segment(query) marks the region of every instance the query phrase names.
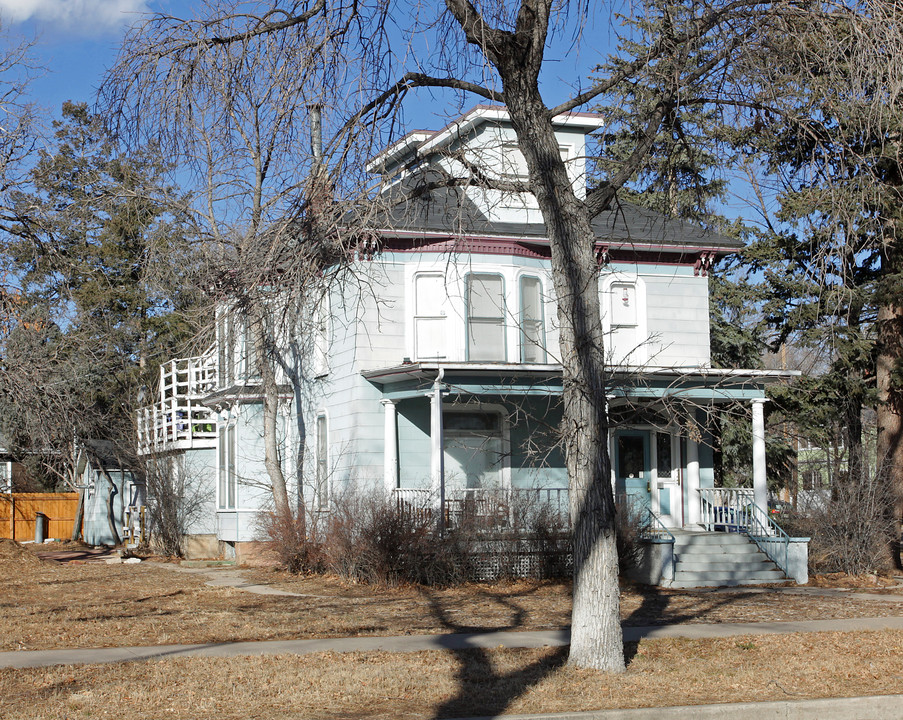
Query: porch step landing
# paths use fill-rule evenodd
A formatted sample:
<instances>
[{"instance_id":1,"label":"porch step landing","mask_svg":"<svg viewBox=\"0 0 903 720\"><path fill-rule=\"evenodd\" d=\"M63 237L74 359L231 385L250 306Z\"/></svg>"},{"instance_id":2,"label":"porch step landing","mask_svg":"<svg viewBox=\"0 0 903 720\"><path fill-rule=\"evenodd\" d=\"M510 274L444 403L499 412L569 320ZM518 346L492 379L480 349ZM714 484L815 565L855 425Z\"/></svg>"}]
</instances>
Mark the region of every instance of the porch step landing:
<instances>
[{"instance_id":1,"label":"porch step landing","mask_svg":"<svg viewBox=\"0 0 903 720\"><path fill-rule=\"evenodd\" d=\"M787 578L779 568L745 535L734 533L674 530L675 576L670 587L679 588L733 586L786 582Z\"/></svg>"}]
</instances>

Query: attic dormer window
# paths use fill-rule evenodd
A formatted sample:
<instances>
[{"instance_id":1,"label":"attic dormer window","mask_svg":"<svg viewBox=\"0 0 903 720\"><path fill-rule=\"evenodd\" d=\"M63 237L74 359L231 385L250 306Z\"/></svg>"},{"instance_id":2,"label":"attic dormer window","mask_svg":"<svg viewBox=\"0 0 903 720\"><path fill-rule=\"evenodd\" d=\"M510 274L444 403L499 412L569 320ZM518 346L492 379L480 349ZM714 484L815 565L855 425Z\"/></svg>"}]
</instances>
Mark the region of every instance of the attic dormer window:
<instances>
[{"instance_id":1,"label":"attic dormer window","mask_svg":"<svg viewBox=\"0 0 903 720\"><path fill-rule=\"evenodd\" d=\"M503 143L500 170L501 176L511 178L525 179L529 176L526 160L516 143ZM560 157L566 164L570 158L570 146L559 145Z\"/></svg>"}]
</instances>

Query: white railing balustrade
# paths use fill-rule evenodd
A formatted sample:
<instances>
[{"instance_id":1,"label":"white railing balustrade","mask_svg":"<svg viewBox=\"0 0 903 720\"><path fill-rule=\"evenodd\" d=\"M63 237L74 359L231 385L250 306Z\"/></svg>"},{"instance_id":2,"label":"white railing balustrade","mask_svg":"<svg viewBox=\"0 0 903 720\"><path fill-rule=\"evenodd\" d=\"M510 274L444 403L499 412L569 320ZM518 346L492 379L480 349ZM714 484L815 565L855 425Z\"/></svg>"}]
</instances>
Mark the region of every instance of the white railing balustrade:
<instances>
[{"instance_id":1,"label":"white railing balustrade","mask_svg":"<svg viewBox=\"0 0 903 720\"><path fill-rule=\"evenodd\" d=\"M698 490L700 497L702 525L709 531L731 531L744 533L787 575L789 567L789 536L769 515L766 509L757 506L754 501L754 491L750 488L704 488Z\"/></svg>"},{"instance_id":2,"label":"white railing balustrade","mask_svg":"<svg viewBox=\"0 0 903 720\"><path fill-rule=\"evenodd\" d=\"M568 488L526 488L504 489L468 488L466 489L447 489L444 507L445 528L452 529L466 525L488 531L521 530L526 528L541 515L543 522L566 530L568 526ZM438 509L438 497L429 489L401 488L392 491L398 510L432 518Z\"/></svg>"},{"instance_id":3,"label":"white railing balustrade","mask_svg":"<svg viewBox=\"0 0 903 720\"><path fill-rule=\"evenodd\" d=\"M138 410L137 426L140 452L147 453L158 451L177 442L181 448L202 447L213 447L217 435L216 416L212 410L201 403L201 399L217 389L217 353L211 348L202 356L172 360L160 366L159 399L154 405Z\"/></svg>"},{"instance_id":4,"label":"white railing balustrade","mask_svg":"<svg viewBox=\"0 0 903 720\"><path fill-rule=\"evenodd\" d=\"M700 488L698 492L700 497L700 522L706 530L711 531L719 530L741 532L745 528L743 511L745 507L754 501L753 488Z\"/></svg>"}]
</instances>

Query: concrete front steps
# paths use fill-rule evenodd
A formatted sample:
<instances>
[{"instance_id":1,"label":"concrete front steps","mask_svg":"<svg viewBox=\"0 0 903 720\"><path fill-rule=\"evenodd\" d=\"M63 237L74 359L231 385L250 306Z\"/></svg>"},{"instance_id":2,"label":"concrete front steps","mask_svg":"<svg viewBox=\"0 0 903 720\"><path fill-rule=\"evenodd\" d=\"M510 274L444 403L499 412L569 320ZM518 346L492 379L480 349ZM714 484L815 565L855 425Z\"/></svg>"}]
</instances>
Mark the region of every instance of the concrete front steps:
<instances>
[{"instance_id":1,"label":"concrete front steps","mask_svg":"<svg viewBox=\"0 0 903 720\"><path fill-rule=\"evenodd\" d=\"M674 530L675 575L670 587L679 588L731 586L787 582L787 577L746 535L735 533Z\"/></svg>"}]
</instances>

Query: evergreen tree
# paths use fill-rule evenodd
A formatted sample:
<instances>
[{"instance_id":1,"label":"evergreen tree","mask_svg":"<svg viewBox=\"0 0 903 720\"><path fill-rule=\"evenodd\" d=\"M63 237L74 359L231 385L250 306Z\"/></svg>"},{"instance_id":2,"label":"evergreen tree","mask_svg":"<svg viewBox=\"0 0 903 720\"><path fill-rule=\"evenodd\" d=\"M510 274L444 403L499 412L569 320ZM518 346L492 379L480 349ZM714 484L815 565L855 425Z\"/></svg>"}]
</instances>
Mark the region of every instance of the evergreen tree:
<instances>
[{"instance_id":1,"label":"evergreen tree","mask_svg":"<svg viewBox=\"0 0 903 720\"><path fill-rule=\"evenodd\" d=\"M4 430L15 447L40 453L61 479L67 476L72 453L63 451L78 437L108 439L130 448L133 434L132 410L141 386L151 386L159 364L191 331L186 312L195 301L188 278L194 262L182 223L164 208L171 207L172 191L162 181L165 165L149 150L121 157L97 117L90 115L84 104L65 103L60 120L54 123L54 149L41 152L30 175L29 185L6 198L11 221L4 229L2 254L11 306L9 330L2 340L0 403L4 408Z\"/></svg>"},{"instance_id":2,"label":"evergreen tree","mask_svg":"<svg viewBox=\"0 0 903 720\"><path fill-rule=\"evenodd\" d=\"M786 97L771 102L776 111L759 112L741 140L780 183L778 226L761 236L751 249L751 256L764 273L771 297L766 309L768 321L782 336L821 350L823 371L817 379L799 386L797 411L815 437L833 424L840 428L834 443L845 447L849 472L837 478L861 485L871 481L863 449L862 408L875 406L878 420L878 477L888 487L886 515L874 522L886 522L891 549L897 547L903 506L903 381L903 250L901 244L903 181L899 139L900 107L888 89L894 67L884 62L886 49L871 46L863 29L853 27L871 19L837 16L829 31L813 29L801 22L786 39L775 38L775 50L786 62L764 65L757 70L770 86L792 88Z\"/></svg>"}]
</instances>

